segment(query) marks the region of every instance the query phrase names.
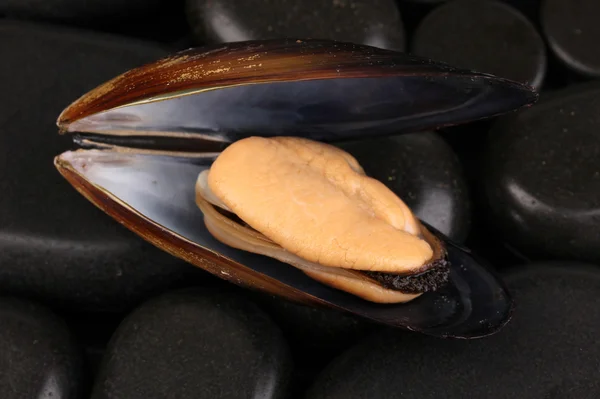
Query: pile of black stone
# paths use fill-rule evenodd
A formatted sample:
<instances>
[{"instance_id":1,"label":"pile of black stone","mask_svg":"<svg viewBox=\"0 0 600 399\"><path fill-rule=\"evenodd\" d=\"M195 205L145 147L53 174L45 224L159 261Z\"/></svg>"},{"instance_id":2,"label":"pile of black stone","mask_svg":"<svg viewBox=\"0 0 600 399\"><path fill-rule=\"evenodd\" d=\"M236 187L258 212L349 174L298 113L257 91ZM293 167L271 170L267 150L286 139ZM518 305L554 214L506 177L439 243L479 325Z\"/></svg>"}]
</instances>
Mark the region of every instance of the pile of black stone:
<instances>
[{"instance_id":1,"label":"pile of black stone","mask_svg":"<svg viewBox=\"0 0 600 399\"><path fill-rule=\"evenodd\" d=\"M600 353L594 338L600 327L600 311L594 304L600 293L600 86L595 80L600 74L600 2L596 0L449 0L303 0L118 0L0 0L0 337L0 397L4 399L55 398L433 398L600 398ZM487 258L505 278L518 304L515 318L500 334L469 342L436 339L380 327L338 312L311 309L237 288L161 252L106 216L71 188L53 168L52 158L71 144L56 133L55 120L62 109L77 97L113 76L174 51L201 44L283 36L331 38L409 52L528 83L541 90L540 102L527 112L438 131L382 138L348 147L370 174L387 184L425 221Z\"/></svg>"}]
</instances>

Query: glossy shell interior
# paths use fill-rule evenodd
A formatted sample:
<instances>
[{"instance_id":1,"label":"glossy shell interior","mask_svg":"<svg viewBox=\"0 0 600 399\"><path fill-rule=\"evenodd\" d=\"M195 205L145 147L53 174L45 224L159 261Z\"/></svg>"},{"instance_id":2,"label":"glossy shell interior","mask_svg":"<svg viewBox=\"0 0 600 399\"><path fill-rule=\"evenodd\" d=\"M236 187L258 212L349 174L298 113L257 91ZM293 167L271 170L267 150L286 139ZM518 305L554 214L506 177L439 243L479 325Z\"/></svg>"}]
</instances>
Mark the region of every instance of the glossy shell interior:
<instances>
[{"instance_id":1,"label":"glossy shell interior","mask_svg":"<svg viewBox=\"0 0 600 399\"><path fill-rule=\"evenodd\" d=\"M533 103L538 96L531 88L492 76L465 71L398 53L345 43L323 41L282 40L230 44L212 48L190 50L128 72L83 96L64 111L57 122L61 132L76 133L76 143L89 149L65 152L55 159L55 165L63 176L90 201L138 235L164 250L233 283L279 295L301 303L326 306L346 311L382 323L442 337L475 338L495 333L510 319L512 301L502 282L485 264L429 226L430 230L446 243L452 268L449 285L443 290L427 293L406 304L384 305L368 302L316 282L294 267L269 258L233 249L218 242L205 228L202 214L195 203L194 187L198 174L207 168L225 144L248 136L299 135L317 140L332 141L426 129L497 115Z\"/></svg>"}]
</instances>

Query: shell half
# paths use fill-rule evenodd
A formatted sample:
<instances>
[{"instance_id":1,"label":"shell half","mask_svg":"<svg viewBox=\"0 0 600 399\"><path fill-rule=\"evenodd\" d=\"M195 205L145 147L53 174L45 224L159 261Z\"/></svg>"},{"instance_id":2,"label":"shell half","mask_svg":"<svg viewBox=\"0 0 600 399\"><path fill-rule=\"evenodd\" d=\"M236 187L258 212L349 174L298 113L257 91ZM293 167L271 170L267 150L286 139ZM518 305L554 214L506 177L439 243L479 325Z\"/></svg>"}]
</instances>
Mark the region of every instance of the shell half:
<instances>
[{"instance_id":1,"label":"shell half","mask_svg":"<svg viewBox=\"0 0 600 399\"><path fill-rule=\"evenodd\" d=\"M295 267L271 258L236 249L219 242L205 227L203 215L198 209L195 199L195 184L198 174L208 169L209 164L183 162L177 157L158 157L153 155L92 150L62 153L55 161L58 171L87 199L127 228L163 250L234 284L280 296L296 302L314 306L324 306L348 312L380 323L442 337L473 338L489 335L499 330L510 319L513 304L509 293L500 279L485 263L466 250L454 244L430 226L423 224L445 244L451 266L448 285L438 291L425 293L407 303L401 304L379 304L362 299L317 282Z\"/></svg>"}]
</instances>

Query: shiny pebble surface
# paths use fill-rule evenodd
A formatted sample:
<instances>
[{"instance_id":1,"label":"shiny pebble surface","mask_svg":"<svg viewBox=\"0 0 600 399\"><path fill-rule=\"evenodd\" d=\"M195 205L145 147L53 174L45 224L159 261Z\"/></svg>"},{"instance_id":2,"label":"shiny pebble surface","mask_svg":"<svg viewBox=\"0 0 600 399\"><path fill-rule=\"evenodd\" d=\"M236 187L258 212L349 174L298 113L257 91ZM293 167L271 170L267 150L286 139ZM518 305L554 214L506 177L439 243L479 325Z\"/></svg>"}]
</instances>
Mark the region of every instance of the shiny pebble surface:
<instances>
[{"instance_id":1,"label":"shiny pebble surface","mask_svg":"<svg viewBox=\"0 0 600 399\"><path fill-rule=\"evenodd\" d=\"M289 356L289 350L280 330L265 313L244 297L221 289L188 289L164 294L143 304L126 317L112 338L95 383L92 399L124 398L131 399L147 399L171 397L182 398L258 398L263 399L282 398L286 390L292 367Z\"/></svg>"},{"instance_id":2,"label":"shiny pebble surface","mask_svg":"<svg viewBox=\"0 0 600 399\"><path fill-rule=\"evenodd\" d=\"M578 85L546 95L529 111L510 116L498 122L491 131L485 154L485 197L491 221L497 228L504 240L524 255L533 257L578 259L596 262L600 261L600 229L599 225L600 199L600 143L598 139L600 124L600 85L588 83Z\"/></svg>"},{"instance_id":3,"label":"shiny pebble surface","mask_svg":"<svg viewBox=\"0 0 600 399\"><path fill-rule=\"evenodd\" d=\"M3 88L0 111L0 190L3 194L0 198L0 290L79 309L108 310L122 309L173 284L183 282L186 277L204 276L200 270L184 264L147 243L104 215L68 184L53 167L53 157L70 146L70 138L59 136L55 122L61 110L80 95L107 79L132 67L162 56L164 52L157 46L119 39L111 40L103 36L25 23L0 22L0 57L3 61L0 66L0 81Z\"/></svg>"},{"instance_id":4,"label":"shiny pebble surface","mask_svg":"<svg viewBox=\"0 0 600 399\"><path fill-rule=\"evenodd\" d=\"M434 9L422 20L412 39L411 52L459 66L497 75L529 84L535 87L540 86L546 73L546 52L543 40L530 21L518 10L500 1L462 0L454 0Z\"/></svg>"},{"instance_id":5,"label":"shiny pebble surface","mask_svg":"<svg viewBox=\"0 0 600 399\"><path fill-rule=\"evenodd\" d=\"M94 18L103 18L118 17L119 14L126 12L142 12L152 9L158 9L168 3L164 0L88 0L84 2L76 0L2 0L0 3L0 11L10 16L41 18L51 20L68 20L75 21L81 19L90 20Z\"/></svg>"},{"instance_id":6,"label":"shiny pebble surface","mask_svg":"<svg viewBox=\"0 0 600 399\"><path fill-rule=\"evenodd\" d=\"M349 0L323 1L315 0L299 2L291 0L186 0L190 24L197 40L211 42L224 42L259 39L287 36L342 40L371 45L378 47L403 51L405 47L405 38L403 22L397 6L393 0Z\"/></svg>"},{"instance_id":7,"label":"shiny pebble surface","mask_svg":"<svg viewBox=\"0 0 600 399\"><path fill-rule=\"evenodd\" d=\"M597 48L600 40L600 25L598 21L600 14L600 2L596 0L545 0L542 5L541 12L541 22L550 47L557 57L570 68L580 74L593 77L600 77L600 53Z\"/></svg>"},{"instance_id":8,"label":"shiny pebble surface","mask_svg":"<svg viewBox=\"0 0 600 399\"><path fill-rule=\"evenodd\" d=\"M47 308L39 304L10 297L0 297L0 396L4 399L81 399L87 390L82 356L76 337L71 333L64 322Z\"/></svg>"},{"instance_id":9,"label":"shiny pebble surface","mask_svg":"<svg viewBox=\"0 0 600 399\"><path fill-rule=\"evenodd\" d=\"M408 205L418 217L430 224L455 241L460 242L466 239L469 232L471 217L470 197L466 181L459 161L452 149L437 133L426 132L387 137L373 140L343 143L340 147L352 154L364 168L366 174L382 182Z\"/></svg>"},{"instance_id":10,"label":"shiny pebble surface","mask_svg":"<svg viewBox=\"0 0 600 399\"><path fill-rule=\"evenodd\" d=\"M0 298L0 399L275 398L298 399L408 398L487 399L595 399L600 397L600 352L596 343L600 320L596 299L600 294L600 232L597 227L600 200L598 135L600 83L598 8L598 0L229 0L85 0L0 0L0 238L0 294L15 296ZM472 341L438 339L389 328L336 310L308 307L236 286L171 257L142 240L90 204L61 177L51 162L56 154L74 147L70 138L58 135L55 122L61 110L93 87L126 70L179 49L226 41L280 36L334 38L430 55L444 61L533 83L543 92L540 103L515 115L453 127L344 145L362 162L367 172L395 191L423 218L491 263L506 279L517 304L512 322L494 336ZM240 114L221 108L218 117L230 123ZM381 92L396 98L403 88L383 85ZM412 104L394 104L402 115ZM348 89L346 100L361 99ZM302 101L285 89L282 94ZM424 91L420 101L432 100Z\"/></svg>"},{"instance_id":11,"label":"shiny pebble surface","mask_svg":"<svg viewBox=\"0 0 600 399\"><path fill-rule=\"evenodd\" d=\"M574 263L541 263L523 267L516 271L507 272L506 279L518 305L514 318L503 331L494 336L472 341L448 341L407 334L389 330L370 336L334 360L310 388L306 399L404 398L427 399L441 398L506 399L512 398L535 399L555 398L586 399L597 398L600 394L600 382L598 375L600 360L600 348L592 342L600 326L600 311L593 300L600 295L600 270L593 266Z\"/></svg>"},{"instance_id":12,"label":"shiny pebble surface","mask_svg":"<svg viewBox=\"0 0 600 399\"><path fill-rule=\"evenodd\" d=\"M182 0L33 0L0 0L0 17L5 15L10 18L66 25L86 29L93 27L102 32L109 32L122 33L136 37L147 38L164 43L175 41L185 32L185 14L181 6Z\"/></svg>"}]
</instances>

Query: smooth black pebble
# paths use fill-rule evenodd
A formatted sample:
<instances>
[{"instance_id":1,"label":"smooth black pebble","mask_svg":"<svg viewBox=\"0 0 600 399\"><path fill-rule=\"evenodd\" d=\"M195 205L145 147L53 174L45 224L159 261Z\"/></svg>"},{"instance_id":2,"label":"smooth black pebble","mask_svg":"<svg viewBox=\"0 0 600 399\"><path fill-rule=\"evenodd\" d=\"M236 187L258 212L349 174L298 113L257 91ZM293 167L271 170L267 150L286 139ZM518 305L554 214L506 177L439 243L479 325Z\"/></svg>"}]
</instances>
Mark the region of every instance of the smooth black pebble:
<instances>
[{"instance_id":1,"label":"smooth black pebble","mask_svg":"<svg viewBox=\"0 0 600 399\"><path fill-rule=\"evenodd\" d=\"M600 41L600 2L596 0L544 0L541 6L541 22L549 45L553 52L563 63L576 72L593 77L600 77L600 53L597 46Z\"/></svg>"},{"instance_id":2,"label":"smooth black pebble","mask_svg":"<svg viewBox=\"0 0 600 399\"><path fill-rule=\"evenodd\" d=\"M76 0L0 0L0 13L14 18L66 22L72 22L78 24L82 22L91 23L95 25L105 23L115 19L134 18L164 9L168 6L169 2L165 0L88 0L84 1ZM175 4L182 0L178 0L171 3Z\"/></svg>"},{"instance_id":3,"label":"smooth black pebble","mask_svg":"<svg viewBox=\"0 0 600 399\"><path fill-rule=\"evenodd\" d=\"M485 161L484 179L484 198L490 222L501 238L516 251L533 259L569 259L596 262L600 261L600 158L600 83L586 83L543 95L538 104L529 109L500 119L490 132L487 147L483 157Z\"/></svg>"},{"instance_id":4,"label":"smooth black pebble","mask_svg":"<svg viewBox=\"0 0 600 399\"><path fill-rule=\"evenodd\" d=\"M158 9L168 4L165 0L88 0L84 2L76 0L2 0L0 3L0 10L7 15L24 18L37 18L41 17L46 19L65 20L76 20L78 19L89 20L96 18L108 18L122 14L136 15L134 13L144 13L151 9Z\"/></svg>"},{"instance_id":5,"label":"smooth black pebble","mask_svg":"<svg viewBox=\"0 0 600 399\"><path fill-rule=\"evenodd\" d=\"M393 0L335 0L331 1L259 0L187 0L188 20L197 40L214 43L287 37L329 39L345 41L401 51L405 49L405 38L403 22L397 6Z\"/></svg>"},{"instance_id":6,"label":"smooth black pebble","mask_svg":"<svg viewBox=\"0 0 600 399\"><path fill-rule=\"evenodd\" d=\"M157 46L145 45L119 37L98 36L89 33L22 23L1 22L0 27L0 86L4 89L0 101L0 230L0 291L41 299L72 308L90 310L121 310L154 293L197 276L204 276L204 272L180 261L147 243L95 207L62 178L53 165L53 157L73 147L70 137L60 136L56 127L56 119L63 108L92 88L131 68L164 56L164 52Z\"/></svg>"},{"instance_id":7,"label":"smooth black pebble","mask_svg":"<svg viewBox=\"0 0 600 399\"><path fill-rule=\"evenodd\" d=\"M597 332L600 328L600 308L595 304L600 292L600 270L592 266L573 263L548 263L531 265L506 274L505 278L517 304L512 321L496 335L471 341L446 340L391 330L369 337L333 361L319 377L309 391L307 399L401 398L406 399L461 399L466 397L476 399L546 399L551 398L574 399L591 399L600 397L600 347L596 344Z\"/></svg>"},{"instance_id":8,"label":"smooth black pebble","mask_svg":"<svg viewBox=\"0 0 600 399\"><path fill-rule=\"evenodd\" d=\"M186 31L186 22L184 10L184 0L35 0L0 0L0 13L14 19L56 23L85 28L94 27L95 29L112 32L121 32L136 37L142 37L163 42L182 34Z\"/></svg>"},{"instance_id":9,"label":"smooth black pebble","mask_svg":"<svg viewBox=\"0 0 600 399\"><path fill-rule=\"evenodd\" d=\"M126 317L112 338L95 382L92 399L116 398L139 399L167 398L256 398L267 399L284 397L292 369L288 347L278 327L255 305L245 296L237 295L222 289L187 289L164 294L143 304Z\"/></svg>"},{"instance_id":10,"label":"smooth black pebble","mask_svg":"<svg viewBox=\"0 0 600 399\"><path fill-rule=\"evenodd\" d=\"M424 18L415 33L412 41L411 52L456 66L492 74L539 87L544 79L546 71L546 54L545 45L541 36L531 22L516 9L500 1L462 0L455 0L437 7Z\"/></svg>"},{"instance_id":11,"label":"smooth black pebble","mask_svg":"<svg viewBox=\"0 0 600 399\"><path fill-rule=\"evenodd\" d=\"M471 222L471 206L469 191L459 159L444 139L434 132L419 132L366 140L342 143L339 146L354 156L363 167L366 174L380 181L401 198L418 217L431 225L456 242L462 242L468 235Z\"/></svg>"},{"instance_id":12,"label":"smooth black pebble","mask_svg":"<svg viewBox=\"0 0 600 399\"><path fill-rule=\"evenodd\" d=\"M77 343L64 322L51 311L36 303L9 297L0 297L0 398L5 399L77 399L82 398L86 390L82 356Z\"/></svg>"},{"instance_id":13,"label":"smooth black pebble","mask_svg":"<svg viewBox=\"0 0 600 399\"><path fill-rule=\"evenodd\" d=\"M451 0L400 0L401 2L410 3L414 3L429 4L434 5L432 4L437 4L445 2Z\"/></svg>"}]
</instances>

